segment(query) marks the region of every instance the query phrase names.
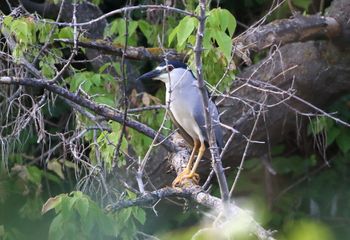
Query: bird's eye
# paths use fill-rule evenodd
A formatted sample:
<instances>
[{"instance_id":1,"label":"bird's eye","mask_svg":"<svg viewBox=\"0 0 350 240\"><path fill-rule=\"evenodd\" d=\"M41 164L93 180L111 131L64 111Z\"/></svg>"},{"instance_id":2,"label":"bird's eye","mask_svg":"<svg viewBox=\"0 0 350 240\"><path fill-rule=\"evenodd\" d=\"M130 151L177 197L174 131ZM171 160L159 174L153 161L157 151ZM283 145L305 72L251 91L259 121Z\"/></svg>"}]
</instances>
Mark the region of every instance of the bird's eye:
<instances>
[{"instance_id":1,"label":"bird's eye","mask_svg":"<svg viewBox=\"0 0 350 240\"><path fill-rule=\"evenodd\" d=\"M170 73L174 68L174 66L172 65L168 65L167 68Z\"/></svg>"}]
</instances>

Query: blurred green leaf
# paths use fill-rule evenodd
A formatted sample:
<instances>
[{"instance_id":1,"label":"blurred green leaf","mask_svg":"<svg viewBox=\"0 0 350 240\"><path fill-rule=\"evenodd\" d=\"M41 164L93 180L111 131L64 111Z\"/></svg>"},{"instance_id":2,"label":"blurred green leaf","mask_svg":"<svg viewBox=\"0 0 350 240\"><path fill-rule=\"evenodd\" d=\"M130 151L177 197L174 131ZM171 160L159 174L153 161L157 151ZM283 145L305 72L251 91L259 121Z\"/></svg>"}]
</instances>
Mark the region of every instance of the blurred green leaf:
<instances>
[{"instance_id":1,"label":"blurred green leaf","mask_svg":"<svg viewBox=\"0 0 350 240\"><path fill-rule=\"evenodd\" d=\"M140 222L140 224L144 225L144 224L146 220L146 214L144 210L138 207L136 207L133 211L133 213L132 211L134 217Z\"/></svg>"},{"instance_id":2,"label":"blurred green leaf","mask_svg":"<svg viewBox=\"0 0 350 240\"><path fill-rule=\"evenodd\" d=\"M320 222L313 220L301 220L294 222L290 222L290 223L286 225L287 236L286 237L287 240L333 240L335 239L332 233L328 227L324 224Z\"/></svg>"},{"instance_id":3,"label":"blurred green leaf","mask_svg":"<svg viewBox=\"0 0 350 240\"><path fill-rule=\"evenodd\" d=\"M73 29L70 27L65 27L61 28L58 34L58 37L64 39L73 39L74 35L73 33Z\"/></svg>"},{"instance_id":4,"label":"blurred green leaf","mask_svg":"<svg viewBox=\"0 0 350 240\"><path fill-rule=\"evenodd\" d=\"M350 149L350 131L343 131L337 136L336 141L336 142L338 146L344 154L348 153Z\"/></svg>"},{"instance_id":5,"label":"blurred green leaf","mask_svg":"<svg viewBox=\"0 0 350 240\"><path fill-rule=\"evenodd\" d=\"M41 184L42 176L43 176L42 169L41 171L38 167L34 166L28 166L27 168L28 174L28 178L29 180L37 185L39 185Z\"/></svg>"},{"instance_id":6,"label":"blurred green leaf","mask_svg":"<svg viewBox=\"0 0 350 240\"><path fill-rule=\"evenodd\" d=\"M177 37L178 45L181 46L183 45L192 33L195 28L196 24L197 24L197 20L193 17L185 16L180 22L178 26L177 35L176 33Z\"/></svg>"},{"instance_id":7,"label":"blurred green leaf","mask_svg":"<svg viewBox=\"0 0 350 240\"><path fill-rule=\"evenodd\" d=\"M221 31L215 31L213 35L212 36L214 37L218 44L219 48L223 53L228 62L229 62L231 58L232 46L232 41L230 37L228 35Z\"/></svg>"},{"instance_id":8,"label":"blurred green leaf","mask_svg":"<svg viewBox=\"0 0 350 240\"><path fill-rule=\"evenodd\" d=\"M301 8L306 11L306 9L307 11L312 2L312 0L292 0L292 3L296 6Z\"/></svg>"}]
</instances>

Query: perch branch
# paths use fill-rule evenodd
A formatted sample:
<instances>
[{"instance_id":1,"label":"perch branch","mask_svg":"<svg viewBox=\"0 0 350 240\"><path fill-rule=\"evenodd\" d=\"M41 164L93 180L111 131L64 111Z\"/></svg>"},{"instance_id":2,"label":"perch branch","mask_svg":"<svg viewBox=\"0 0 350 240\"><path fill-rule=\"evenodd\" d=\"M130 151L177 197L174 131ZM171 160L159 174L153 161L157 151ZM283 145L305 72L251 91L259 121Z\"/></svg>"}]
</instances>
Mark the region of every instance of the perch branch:
<instances>
[{"instance_id":1,"label":"perch branch","mask_svg":"<svg viewBox=\"0 0 350 240\"><path fill-rule=\"evenodd\" d=\"M210 195L197 186L191 186L193 187L180 189L181 188L163 188L150 192L146 192L140 196L135 199L129 200L121 200L115 203L111 204L106 207L106 210L114 212L120 209L136 206L145 207L151 207L160 200L171 197L179 197L189 199L209 208L219 211L222 210L223 207L221 199ZM248 212L238 207L235 203L231 202L224 208L229 210L232 219L243 219L248 222L254 233L260 240L273 240L272 232L266 230L257 223L251 216Z\"/></svg>"}]
</instances>

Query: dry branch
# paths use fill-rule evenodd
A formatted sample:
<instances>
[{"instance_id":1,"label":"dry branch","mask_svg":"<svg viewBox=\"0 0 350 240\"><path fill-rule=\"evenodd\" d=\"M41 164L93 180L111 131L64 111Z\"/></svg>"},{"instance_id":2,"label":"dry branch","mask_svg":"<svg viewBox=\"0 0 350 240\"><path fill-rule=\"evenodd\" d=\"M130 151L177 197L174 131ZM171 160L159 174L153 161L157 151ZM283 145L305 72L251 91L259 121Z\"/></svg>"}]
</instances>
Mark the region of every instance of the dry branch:
<instances>
[{"instance_id":1,"label":"dry branch","mask_svg":"<svg viewBox=\"0 0 350 240\"><path fill-rule=\"evenodd\" d=\"M243 220L248 224L249 229L261 240L273 240L272 232L264 229L260 224L256 222L248 212L242 209L233 202L228 202L224 205L221 199L211 195L203 190L202 188L196 185L192 184L192 181L188 181L186 187L187 188L161 188L151 192L146 192L135 199L129 200L121 200L115 203L108 205L106 209L109 211L115 211L119 209L135 206L152 206L158 202L159 200L171 197L176 197L185 198L194 201L199 204L214 210L218 213L222 212L225 217L229 215L230 221L237 222L237 223ZM171 158L177 168L178 174L183 170L180 166L184 164L184 159L188 159L188 152L184 150L180 151L176 151Z\"/></svg>"},{"instance_id":2,"label":"dry branch","mask_svg":"<svg viewBox=\"0 0 350 240\"><path fill-rule=\"evenodd\" d=\"M125 58L133 60L146 60L159 61L163 61L165 57L169 60L185 60L186 58L185 54L178 53L173 49L166 49L166 53L164 55L163 49L159 48L154 48L136 47L128 46L128 47L125 53ZM93 49L101 51L105 54L109 54L119 56L123 56L124 46L116 46L115 44L102 40L95 41L91 40L81 40L77 42L77 45L81 47ZM69 44L73 45L73 40L67 39L56 39L53 41L61 43Z\"/></svg>"},{"instance_id":3,"label":"dry branch","mask_svg":"<svg viewBox=\"0 0 350 240\"><path fill-rule=\"evenodd\" d=\"M20 85L34 87L43 88L73 102L94 112L100 116L104 117L108 120L113 120L122 123L124 119L122 113L118 112L107 107L96 103L82 96L73 93L64 88L59 86L55 84L51 84L47 81L42 79L29 78L7 77L0 77L0 84ZM157 132L152 129L146 125L136 121L129 118L125 121L125 125L129 127L133 128L143 134L152 138L156 136ZM158 141L163 143L161 144L170 151L174 151L178 148L172 142L161 135L158 136Z\"/></svg>"},{"instance_id":4,"label":"dry branch","mask_svg":"<svg viewBox=\"0 0 350 240\"><path fill-rule=\"evenodd\" d=\"M244 33L234 39L234 45L242 46L243 49L257 51L265 49L275 45L283 45L294 42L304 42L309 40L326 39L331 39L339 36L341 32L341 28L338 22L334 18L315 15L311 16L303 16L299 15L292 19L285 19L277 20L265 25L260 26L256 28L249 29Z\"/></svg>"},{"instance_id":5,"label":"dry branch","mask_svg":"<svg viewBox=\"0 0 350 240\"><path fill-rule=\"evenodd\" d=\"M341 27L335 18L315 15L311 16L297 16L292 19L287 19L277 20L271 23L250 29L233 40L233 44L239 48L236 54L240 55L241 53L249 50L258 51L271 47L273 45L283 45L294 42L302 42L310 40L329 39L338 37L341 33ZM162 50L158 48L128 47L125 57L134 60L147 60L160 61L164 59ZM82 47L99 50L106 54L122 56L123 46L116 46L115 44L102 40L95 41L91 40L81 40L77 44ZM181 53L177 53L174 49L165 49L168 60L179 60L183 61L187 58L185 54ZM55 39L56 42L60 42L73 45L73 41L69 39Z\"/></svg>"}]
</instances>

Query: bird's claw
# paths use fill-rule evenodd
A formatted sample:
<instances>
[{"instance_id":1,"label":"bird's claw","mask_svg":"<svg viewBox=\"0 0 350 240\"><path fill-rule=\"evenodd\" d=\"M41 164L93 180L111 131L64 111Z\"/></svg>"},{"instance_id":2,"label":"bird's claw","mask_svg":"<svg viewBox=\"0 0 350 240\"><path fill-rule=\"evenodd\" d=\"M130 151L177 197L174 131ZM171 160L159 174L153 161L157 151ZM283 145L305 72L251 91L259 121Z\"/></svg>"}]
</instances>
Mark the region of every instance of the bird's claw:
<instances>
[{"instance_id":1,"label":"bird's claw","mask_svg":"<svg viewBox=\"0 0 350 240\"><path fill-rule=\"evenodd\" d=\"M199 174L195 173L190 174L192 173L187 169L186 169L178 175L175 179L172 184L172 187L177 188L175 187L181 186L183 185L183 181L186 179L190 179L197 185L199 184L199 180L200 180Z\"/></svg>"}]
</instances>

